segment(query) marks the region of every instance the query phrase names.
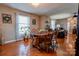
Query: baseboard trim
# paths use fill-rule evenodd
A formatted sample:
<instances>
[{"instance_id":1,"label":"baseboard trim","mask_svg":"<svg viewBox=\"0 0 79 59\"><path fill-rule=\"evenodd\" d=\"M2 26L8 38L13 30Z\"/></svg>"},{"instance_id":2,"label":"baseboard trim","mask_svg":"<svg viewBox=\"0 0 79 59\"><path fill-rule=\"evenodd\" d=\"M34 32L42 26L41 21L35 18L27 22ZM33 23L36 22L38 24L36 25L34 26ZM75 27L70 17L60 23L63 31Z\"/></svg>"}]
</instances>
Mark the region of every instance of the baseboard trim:
<instances>
[{"instance_id":1,"label":"baseboard trim","mask_svg":"<svg viewBox=\"0 0 79 59\"><path fill-rule=\"evenodd\" d=\"M18 41L23 40L21 39L18 40L18 39L15 40L13 40L4 42L4 44L12 43Z\"/></svg>"},{"instance_id":2,"label":"baseboard trim","mask_svg":"<svg viewBox=\"0 0 79 59\"><path fill-rule=\"evenodd\" d=\"M12 41L8 41L4 42L4 44L13 43L11 42L16 42L18 40L10 40Z\"/></svg>"}]
</instances>

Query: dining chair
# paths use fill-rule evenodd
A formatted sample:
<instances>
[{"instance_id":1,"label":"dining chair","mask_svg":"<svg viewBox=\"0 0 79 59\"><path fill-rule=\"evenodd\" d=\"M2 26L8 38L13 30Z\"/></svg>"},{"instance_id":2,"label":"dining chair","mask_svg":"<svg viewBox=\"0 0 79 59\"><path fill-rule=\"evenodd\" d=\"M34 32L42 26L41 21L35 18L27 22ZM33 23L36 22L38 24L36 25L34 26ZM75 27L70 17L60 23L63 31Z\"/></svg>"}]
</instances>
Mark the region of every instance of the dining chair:
<instances>
[{"instance_id":1,"label":"dining chair","mask_svg":"<svg viewBox=\"0 0 79 59\"><path fill-rule=\"evenodd\" d=\"M44 37L46 37L44 43L46 52L49 52L49 50L52 45L52 34L49 34Z\"/></svg>"},{"instance_id":2,"label":"dining chair","mask_svg":"<svg viewBox=\"0 0 79 59\"><path fill-rule=\"evenodd\" d=\"M38 44L38 39L37 41L38 37L35 35L34 34L32 41L33 46L39 45Z\"/></svg>"}]
</instances>

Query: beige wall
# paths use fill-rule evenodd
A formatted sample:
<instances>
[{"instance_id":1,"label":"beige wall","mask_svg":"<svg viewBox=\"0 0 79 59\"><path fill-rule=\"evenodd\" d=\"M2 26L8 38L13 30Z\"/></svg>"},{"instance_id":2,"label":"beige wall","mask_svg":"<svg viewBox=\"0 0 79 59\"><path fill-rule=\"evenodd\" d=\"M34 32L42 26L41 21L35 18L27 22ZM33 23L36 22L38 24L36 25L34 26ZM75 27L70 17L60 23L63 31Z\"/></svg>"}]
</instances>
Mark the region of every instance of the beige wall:
<instances>
[{"instance_id":1,"label":"beige wall","mask_svg":"<svg viewBox=\"0 0 79 59\"><path fill-rule=\"evenodd\" d=\"M40 27L41 29L45 29L46 24L45 21L49 21L49 24L51 20L50 19L48 16L41 16L40 19Z\"/></svg>"},{"instance_id":2,"label":"beige wall","mask_svg":"<svg viewBox=\"0 0 79 59\"><path fill-rule=\"evenodd\" d=\"M2 34L3 37L2 38L3 44L6 43L13 41L17 40L16 39L16 14L21 14L26 16L30 16L30 21L31 29L35 28L38 29L39 27L39 16L38 15L34 15L29 13L27 13L14 9L10 8L0 4L0 30ZM12 24L4 24L2 23L2 19L1 15L2 13L9 14L13 15L12 16ZM37 24L36 25L32 25L32 19L36 19Z\"/></svg>"}]
</instances>

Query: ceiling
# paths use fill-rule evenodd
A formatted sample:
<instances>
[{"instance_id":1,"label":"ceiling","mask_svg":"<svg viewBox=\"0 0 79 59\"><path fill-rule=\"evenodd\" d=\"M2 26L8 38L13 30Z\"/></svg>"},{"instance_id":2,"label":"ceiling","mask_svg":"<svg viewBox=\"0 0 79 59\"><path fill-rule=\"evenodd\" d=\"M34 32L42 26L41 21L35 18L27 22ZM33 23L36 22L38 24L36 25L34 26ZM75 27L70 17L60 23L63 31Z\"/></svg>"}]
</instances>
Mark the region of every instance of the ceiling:
<instances>
[{"instance_id":1,"label":"ceiling","mask_svg":"<svg viewBox=\"0 0 79 59\"><path fill-rule=\"evenodd\" d=\"M39 15L48 15L46 16L51 15L62 13L73 13L78 11L78 4L76 3L39 3L41 4L37 7L35 7L30 3L6 3L5 5L9 6L9 7L21 10L26 12L33 13Z\"/></svg>"}]
</instances>

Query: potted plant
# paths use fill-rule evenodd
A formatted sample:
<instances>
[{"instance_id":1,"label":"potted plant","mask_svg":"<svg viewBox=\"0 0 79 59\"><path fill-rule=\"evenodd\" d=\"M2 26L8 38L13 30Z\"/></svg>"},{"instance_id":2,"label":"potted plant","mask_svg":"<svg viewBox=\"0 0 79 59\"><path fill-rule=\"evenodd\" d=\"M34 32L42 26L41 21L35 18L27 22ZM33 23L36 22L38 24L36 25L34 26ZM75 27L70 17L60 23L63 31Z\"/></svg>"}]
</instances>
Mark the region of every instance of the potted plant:
<instances>
[{"instance_id":1,"label":"potted plant","mask_svg":"<svg viewBox=\"0 0 79 59\"><path fill-rule=\"evenodd\" d=\"M30 31L30 27L26 27L25 30L24 37L24 41L27 40L27 42L29 37Z\"/></svg>"}]
</instances>

